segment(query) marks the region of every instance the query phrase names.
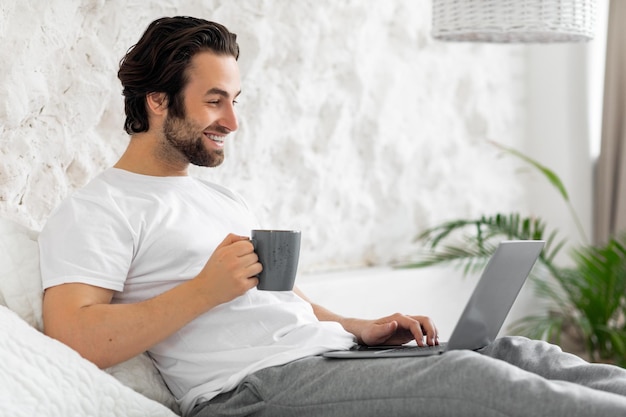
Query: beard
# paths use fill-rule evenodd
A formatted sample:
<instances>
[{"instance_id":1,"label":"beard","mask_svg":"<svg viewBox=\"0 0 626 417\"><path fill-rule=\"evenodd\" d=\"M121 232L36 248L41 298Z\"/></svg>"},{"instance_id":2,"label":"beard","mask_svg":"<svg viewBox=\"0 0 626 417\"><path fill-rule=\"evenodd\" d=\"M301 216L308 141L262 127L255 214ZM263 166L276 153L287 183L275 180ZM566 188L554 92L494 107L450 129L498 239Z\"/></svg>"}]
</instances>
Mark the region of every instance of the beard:
<instances>
[{"instance_id":1,"label":"beard","mask_svg":"<svg viewBox=\"0 0 626 417\"><path fill-rule=\"evenodd\" d=\"M166 151L168 159L179 159L182 157L187 162L197 166L210 167L215 167L221 164L224 159L224 154L223 150L214 150L208 149L204 144L205 135L199 128L185 118L183 118L168 115L164 122L163 131L166 142L171 146ZM224 129L218 126L212 130L216 130L222 132Z\"/></svg>"}]
</instances>

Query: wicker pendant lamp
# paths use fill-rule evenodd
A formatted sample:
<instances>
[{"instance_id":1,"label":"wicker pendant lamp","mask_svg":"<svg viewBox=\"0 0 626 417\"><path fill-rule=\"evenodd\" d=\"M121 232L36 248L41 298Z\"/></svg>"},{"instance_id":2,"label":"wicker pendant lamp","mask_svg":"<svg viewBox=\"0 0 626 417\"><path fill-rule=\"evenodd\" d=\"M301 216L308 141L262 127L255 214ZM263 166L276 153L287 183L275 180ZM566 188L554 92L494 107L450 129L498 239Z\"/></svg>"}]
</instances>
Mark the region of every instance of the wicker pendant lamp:
<instances>
[{"instance_id":1,"label":"wicker pendant lamp","mask_svg":"<svg viewBox=\"0 0 626 417\"><path fill-rule=\"evenodd\" d=\"M432 34L435 39L449 41L506 42L583 42L593 39L596 16L596 0L433 0Z\"/></svg>"}]
</instances>

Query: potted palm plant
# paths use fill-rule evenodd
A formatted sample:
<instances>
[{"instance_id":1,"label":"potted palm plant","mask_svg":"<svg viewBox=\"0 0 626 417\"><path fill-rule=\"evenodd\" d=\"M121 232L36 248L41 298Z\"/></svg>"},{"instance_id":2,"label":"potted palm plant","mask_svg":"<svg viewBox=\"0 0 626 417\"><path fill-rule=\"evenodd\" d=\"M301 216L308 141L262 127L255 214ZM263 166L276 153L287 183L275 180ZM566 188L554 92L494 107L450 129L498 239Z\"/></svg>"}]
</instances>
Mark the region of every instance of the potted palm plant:
<instances>
[{"instance_id":1,"label":"potted palm plant","mask_svg":"<svg viewBox=\"0 0 626 417\"><path fill-rule=\"evenodd\" d=\"M500 240L546 240L546 245L538 261L539 266L530 278L535 283L536 295L548 302L547 312L526 317L513 324L512 332L562 345L565 338L577 345L569 350L578 353L595 362L611 362L622 366L626 366L626 235L614 237L607 244L600 246L585 244L570 251L571 264L563 267L556 262L556 257L567 241L559 237L556 230L550 231L541 219L516 213L497 213L472 219L457 219L445 222L423 231L416 239L424 244L426 251L418 256L415 262L402 266L406 268L419 268L440 264L451 264L461 267L464 274L472 273L484 267ZM582 229L563 183L553 171L514 149L495 144L505 152L518 158L536 169L550 182L565 201L581 233Z\"/></svg>"}]
</instances>

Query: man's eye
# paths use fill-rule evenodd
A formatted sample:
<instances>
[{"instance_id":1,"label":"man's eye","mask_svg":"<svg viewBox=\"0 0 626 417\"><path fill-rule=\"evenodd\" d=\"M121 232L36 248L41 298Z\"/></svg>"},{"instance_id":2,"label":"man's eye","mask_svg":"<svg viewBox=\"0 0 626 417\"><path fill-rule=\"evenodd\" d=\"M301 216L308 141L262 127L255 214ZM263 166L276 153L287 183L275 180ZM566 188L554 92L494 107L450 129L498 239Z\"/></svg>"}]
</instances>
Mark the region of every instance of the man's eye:
<instances>
[{"instance_id":1,"label":"man's eye","mask_svg":"<svg viewBox=\"0 0 626 417\"><path fill-rule=\"evenodd\" d=\"M238 101L237 100L233 100L232 104L233 102L233 106L234 105L238 104Z\"/></svg>"}]
</instances>

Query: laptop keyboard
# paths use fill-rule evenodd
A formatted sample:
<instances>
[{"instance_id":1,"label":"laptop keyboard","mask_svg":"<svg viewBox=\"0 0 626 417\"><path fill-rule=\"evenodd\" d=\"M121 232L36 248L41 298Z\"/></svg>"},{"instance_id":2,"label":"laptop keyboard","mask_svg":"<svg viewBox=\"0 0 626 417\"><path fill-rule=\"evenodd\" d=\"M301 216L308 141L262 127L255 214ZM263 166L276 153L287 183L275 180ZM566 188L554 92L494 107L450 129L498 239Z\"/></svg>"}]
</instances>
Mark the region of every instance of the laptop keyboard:
<instances>
[{"instance_id":1,"label":"laptop keyboard","mask_svg":"<svg viewBox=\"0 0 626 417\"><path fill-rule=\"evenodd\" d=\"M439 352L445 350L447 343L440 343L439 345L429 346L406 345L400 346L367 346L361 345L356 348L356 350L378 351L383 352L387 355L396 353L399 354L405 354L411 351L430 351Z\"/></svg>"}]
</instances>

